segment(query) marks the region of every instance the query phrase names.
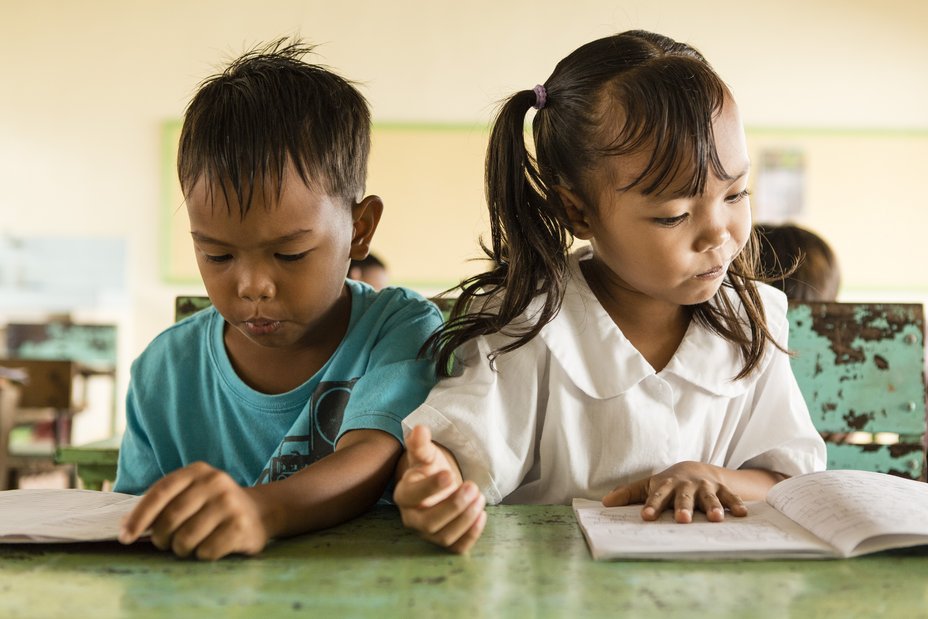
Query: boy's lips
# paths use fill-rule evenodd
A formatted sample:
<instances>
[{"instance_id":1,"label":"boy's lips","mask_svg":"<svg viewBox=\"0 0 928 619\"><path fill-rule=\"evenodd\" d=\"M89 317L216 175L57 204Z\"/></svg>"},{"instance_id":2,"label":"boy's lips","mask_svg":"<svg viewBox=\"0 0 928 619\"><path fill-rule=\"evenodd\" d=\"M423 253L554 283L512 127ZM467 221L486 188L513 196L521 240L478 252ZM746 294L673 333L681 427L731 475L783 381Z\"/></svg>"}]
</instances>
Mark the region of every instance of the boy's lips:
<instances>
[{"instance_id":1,"label":"boy's lips","mask_svg":"<svg viewBox=\"0 0 928 619\"><path fill-rule=\"evenodd\" d=\"M264 335L272 333L280 328L281 322L276 320L261 318L256 318L244 321L243 326L248 333L254 335Z\"/></svg>"}]
</instances>

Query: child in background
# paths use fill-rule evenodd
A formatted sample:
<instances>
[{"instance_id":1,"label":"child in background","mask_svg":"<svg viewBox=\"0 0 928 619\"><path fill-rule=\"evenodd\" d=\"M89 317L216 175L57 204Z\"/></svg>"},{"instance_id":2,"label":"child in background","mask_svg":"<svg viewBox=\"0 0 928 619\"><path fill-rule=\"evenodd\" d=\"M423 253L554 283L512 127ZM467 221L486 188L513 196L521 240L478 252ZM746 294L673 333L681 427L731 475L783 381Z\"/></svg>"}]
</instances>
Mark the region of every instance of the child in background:
<instances>
[{"instance_id":1,"label":"child in background","mask_svg":"<svg viewBox=\"0 0 928 619\"><path fill-rule=\"evenodd\" d=\"M793 224L776 225L756 224L753 228L758 235L760 270L763 275L773 278L769 283L783 291L788 299L805 302L836 301L840 285L841 275L836 255L825 240L813 232Z\"/></svg>"},{"instance_id":2,"label":"child in background","mask_svg":"<svg viewBox=\"0 0 928 619\"><path fill-rule=\"evenodd\" d=\"M185 113L178 154L178 172L187 207L198 266L212 305L160 334L133 364L127 402L127 422L114 490L145 495L123 525L120 541L130 543L150 528L153 544L182 556L215 559L230 553L257 554L271 538L329 527L362 513L383 495L402 449L401 419L422 402L435 380L431 364L417 359L419 348L442 322L436 307L411 291L395 288L379 293L346 278L350 261L365 258L384 206L378 196L364 196L371 123L366 101L348 81L300 59L310 48L282 40L236 59L224 72L203 82Z\"/></svg>"},{"instance_id":3,"label":"child in background","mask_svg":"<svg viewBox=\"0 0 928 619\"><path fill-rule=\"evenodd\" d=\"M366 283L376 290L381 290L387 285L389 280L386 266L383 261L370 252L364 259L351 261L348 276L349 278Z\"/></svg>"},{"instance_id":4,"label":"child in background","mask_svg":"<svg viewBox=\"0 0 928 619\"><path fill-rule=\"evenodd\" d=\"M781 292L755 282L748 185L749 162L740 115L730 91L697 50L660 35L635 30L585 44L560 62L545 84L514 94L501 108L491 134L486 167L494 268L463 283L452 319L434 339L439 371L456 366L403 423L410 430L394 496L405 524L435 543L463 553L478 539L485 522L484 503L569 503L574 497L599 498L608 506L643 503L642 518L652 520L671 509L678 523L690 522L698 509L712 522L747 513L742 500L763 498L770 487L785 477L825 468L825 447L810 418L787 359L786 300ZM534 156L524 143L524 115L534 109ZM589 246L570 252L572 237L589 241Z\"/></svg>"}]
</instances>

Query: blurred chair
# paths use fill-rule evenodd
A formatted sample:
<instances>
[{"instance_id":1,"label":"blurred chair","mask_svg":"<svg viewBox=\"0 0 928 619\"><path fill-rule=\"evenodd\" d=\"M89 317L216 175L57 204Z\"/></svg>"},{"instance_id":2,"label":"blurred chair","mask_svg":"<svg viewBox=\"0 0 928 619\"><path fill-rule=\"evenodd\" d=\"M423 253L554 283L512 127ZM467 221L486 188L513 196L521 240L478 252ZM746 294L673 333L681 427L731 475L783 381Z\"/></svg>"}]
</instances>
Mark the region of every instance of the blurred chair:
<instances>
[{"instance_id":1,"label":"blurred chair","mask_svg":"<svg viewBox=\"0 0 928 619\"><path fill-rule=\"evenodd\" d=\"M115 325L105 324L79 324L63 320L44 323L9 323L6 327L6 345L7 355L12 358L31 360L55 360L76 362L76 368L82 379L80 386L83 390L79 397L79 407L88 405L88 389L92 380L102 379L109 382L110 400L107 404L109 419L109 433L114 435L116 427L116 394L115 377L117 361L117 329Z\"/></svg>"},{"instance_id":2,"label":"blurred chair","mask_svg":"<svg viewBox=\"0 0 928 619\"><path fill-rule=\"evenodd\" d=\"M70 444L71 417L78 409L73 400L77 367L74 362L51 360L0 359L0 367L20 372L24 375L18 381L15 396L9 395L10 387L4 389L2 410L3 418L0 430L0 489L16 488L21 476L49 472L55 469L57 465L55 458L58 447ZM38 424L46 423L52 436L37 439L31 430ZM15 440L17 428L27 428L22 440ZM73 487L73 473L69 467L68 472ZM3 379L8 385L14 381Z\"/></svg>"},{"instance_id":3,"label":"blurred chair","mask_svg":"<svg viewBox=\"0 0 928 619\"><path fill-rule=\"evenodd\" d=\"M828 468L870 470L915 479L926 480L926 423L924 365L924 308L917 304L827 303L807 303L791 302L788 316L790 324L789 348L794 354L792 368L808 406L814 424L826 440L828 452Z\"/></svg>"}]
</instances>

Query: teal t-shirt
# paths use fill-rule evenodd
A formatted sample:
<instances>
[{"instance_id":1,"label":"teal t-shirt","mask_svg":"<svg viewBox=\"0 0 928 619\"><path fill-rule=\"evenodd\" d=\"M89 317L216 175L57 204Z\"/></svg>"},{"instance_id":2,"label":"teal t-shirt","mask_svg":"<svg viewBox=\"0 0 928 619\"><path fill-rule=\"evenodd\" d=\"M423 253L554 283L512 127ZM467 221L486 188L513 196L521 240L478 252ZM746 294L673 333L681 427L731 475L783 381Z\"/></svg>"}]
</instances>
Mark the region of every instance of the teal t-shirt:
<instances>
[{"instance_id":1,"label":"teal t-shirt","mask_svg":"<svg viewBox=\"0 0 928 619\"><path fill-rule=\"evenodd\" d=\"M386 431L402 442L401 420L424 400L435 381L433 363L417 357L422 344L441 325L441 315L434 305L417 294L403 288L388 288L378 292L361 283L346 279L352 298L350 323L344 339L326 364L312 378L288 393L269 395L253 390L237 376L227 354L223 340L224 318L213 308L205 309L162 332L132 365L126 405L126 427L121 446L114 490L139 495L162 476L199 460L225 471L242 486L282 479L331 453L343 433L361 428Z\"/></svg>"}]
</instances>

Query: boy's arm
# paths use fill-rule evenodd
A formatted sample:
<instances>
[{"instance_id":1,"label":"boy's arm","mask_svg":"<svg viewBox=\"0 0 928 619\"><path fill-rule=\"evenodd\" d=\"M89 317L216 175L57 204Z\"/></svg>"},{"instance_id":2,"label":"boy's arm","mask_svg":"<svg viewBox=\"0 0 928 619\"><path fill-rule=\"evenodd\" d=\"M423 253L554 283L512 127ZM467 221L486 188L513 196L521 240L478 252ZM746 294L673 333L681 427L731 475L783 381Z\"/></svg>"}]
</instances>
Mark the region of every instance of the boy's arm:
<instances>
[{"instance_id":1,"label":"boy's arm","mask_svg":"<svg viewBox=\"0 0 928 619\"><path fill-rule=\"evenodd\" d=\"M389 481L403 447L388 433L377 430L354 430L343 435L332 454L316 462L286 479L245 489L258 504L270 538L287 536L330 527L360 515L377 502Z\"/></svg>"},{"instance_id":2,"label":"boy's arm","mask_svg":"<svg viewBox=\"0 0 928 619\"><path fill-rule=\"evenodd\" d=\"M150 528L154 545L183 557L193 554L201 559L217 559L232 553L255 554L261 551L269 539L328 527L358 515L371 506L380 496L392 473L401 448L397 440L387 433L375 430L360 430L344 434L333 453L284 480L243 489L229 475L202 462L196 463L173 472L153 485L125 521L119 538L122 543L131 543Z\"/></svg>"}]
</instances>

